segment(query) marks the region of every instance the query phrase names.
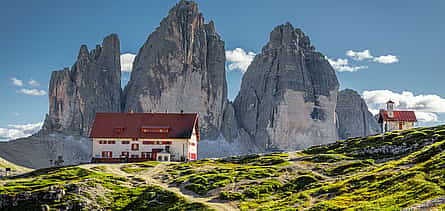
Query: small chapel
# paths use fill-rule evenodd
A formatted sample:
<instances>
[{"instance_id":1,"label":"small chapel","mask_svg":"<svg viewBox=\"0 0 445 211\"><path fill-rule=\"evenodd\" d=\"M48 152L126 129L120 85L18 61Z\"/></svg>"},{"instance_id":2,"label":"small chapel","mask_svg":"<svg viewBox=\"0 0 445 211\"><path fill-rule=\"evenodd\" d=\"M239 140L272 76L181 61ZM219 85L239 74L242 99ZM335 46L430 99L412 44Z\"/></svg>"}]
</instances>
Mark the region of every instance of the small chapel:
<instances>
[{"instance_id":1,"label":"small chapel","mask_svg":"<svg viewBox=\"0 0 445 211\"><path fill-rule=\"evenodd\" d=\"M417 121L417 119L414 111L400 110L394 110L394 102L390 100L385 104L387 105L387 109L381 109L378 115L378 122L380 125L383 132L390 132L396 130L402 130L414 128L415 124Z\"/></svg>"}]
</instances>

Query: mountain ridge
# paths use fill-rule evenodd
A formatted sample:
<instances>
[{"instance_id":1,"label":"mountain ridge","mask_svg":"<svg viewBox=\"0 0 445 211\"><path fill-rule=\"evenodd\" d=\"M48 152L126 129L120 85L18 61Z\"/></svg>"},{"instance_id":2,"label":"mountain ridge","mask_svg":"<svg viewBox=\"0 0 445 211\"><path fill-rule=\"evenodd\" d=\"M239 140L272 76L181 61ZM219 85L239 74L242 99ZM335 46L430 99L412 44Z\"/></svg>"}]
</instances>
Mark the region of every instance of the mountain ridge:
<instances>
[{"instance_id":1,"label":"mountain ridge","mask_svg":"<svg viewBox=\"0 0 445 211\"><path fill-rule=\"evenodd\" d=\"M278 151L298 150L313 145L334 142L337 138L336 106L339 83L334 70L324 56L313 47L309 38L301 29L295 28L289 23L279 25L271 31L268 42L264 46L261 53L256 56L243 77L240 92L232 103L227 98L227 85L225 65L225 43L218 33L213 21L206 23L203 15L195 2L181 0L173 6L157 28L146 39L134 61L130 80L125 88L121 90L120 41L116 33L104 37L102 44L91 50L85 45L81 45L77 58L71 68L52 72L48 94L49 102L49 111L45 118L42 130L30 137L1 144L0 156L32 168L50 167L50 160L56 160L61 155L68 164L87 162L91 152L91 143L86 141L96 112L198 112L201 137L199 152L201 158ZM344 128L352 128L357 125L341 124ZM360 121L353 124L367 124L367 121ZM69 145L72 149L65 149L64 145ZM352 135L369 135L365 133ZM55 139L62 140L58 144ZM53 148L53 152L46 151Z\"/></svg>"}]
</instances>

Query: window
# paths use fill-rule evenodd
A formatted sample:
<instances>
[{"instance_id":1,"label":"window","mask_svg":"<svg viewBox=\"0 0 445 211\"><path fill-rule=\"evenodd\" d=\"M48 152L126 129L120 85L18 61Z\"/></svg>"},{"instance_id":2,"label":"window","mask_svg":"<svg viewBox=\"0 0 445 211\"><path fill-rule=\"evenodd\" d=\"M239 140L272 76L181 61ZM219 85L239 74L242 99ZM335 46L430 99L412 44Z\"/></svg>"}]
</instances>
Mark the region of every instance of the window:
<instances>
[{"instance_id":1,"label":"window","mask_svg":"<svg viewBox=\"0 0 445 211\"><path fill-rule=\"evenodd\" d=\"M131 157L132 158L139 158L139 155L132 154Z\"/></svg>"},{"instance_id":2,"label":"window","mask_svg":"<svg viewBox=\"0 0 445 211\"><path fill-rule=\"evenodd\" d=\"M170 152L170 146L165 146L165 150L166 152Z\"/></svg>"},{"instance_id":3,"label":"window","mask_svg":"<svg viewBox=\"0 0 445 211\"><path fill-rule=\"evenodd\" d=\"M141 152L141 157L144 158L151 158L151 152Z\"/></svg>"},{"instance_id":4,"label":"window","mask_svg":"<svg viewBox=\"0 0 445 211\"><path fill-rule=\"evenodd\" d=\"M131 144L131 150L135 151L139 150L139 144Z\"/></svg>"},{"instance_id":5,"label":"window","mask_svg":"<svg viewBox=\"0 0 445 211\"><path fill-rule=\"evenodd\" d=\"M155 143L152 141L143 141L142 144L146 145L153 144Z\"/></svg>"},{"instance_id":6,"label":"window","mask_svg":"<svg viewBox=\"0 0 445 211\"><path fill-rule=\"evenodd\" d=\"M150 127L146 126L148 127L141 127L141 129L140 129L142 133L168 133L169 131L169 127Z\"/></svg>"},{"instance_id":7,"label":"window","mask_svg":"<svg viewBox=\"0 0 445 211\"><path fill-rule=\"evenodd\" d=\"M123 132L124 128L125 127L118 127L114 128L114 133L119 134L121 134Z\"/></svg>"},{"instance_id":8,"label":"window","mask_svg":"<svg viewBox=\"0 0 445 211\"><path fill-rule=\"evenodd\" d=\"M104 141L100 140L99 143L100 144L104 144Z\"/></svg>"},{"instance_id":9,"label":"window","mask_svg":"<svg viewBox=\"0 0 445 211\"><path fill-rule=\"evenodd\" d=\"M168 156L164 156L164 161L168 161Z\"/></svg>"},{"instance_id":10,"label":"window","mask_svg":"<svg viewBox=\"0 0 445 211\"><path fill-rule=\"evenodd\" d=\"M112 158L112 152L110 151L102 151L102 158Z\"/></svg>"},{"instance_id":11,"label":"window","mask_svg":"<svg viewBox=\"0 0 445 211\"><path fill-rule=\"evenodd\" d=\"M108 144L115 144L115 141L108 141Z\"/></svg>"},{"instance_id":12,"label":"window","mask_svg":"<svg viewBox=\"0 0 445 211\"><path fill-rule=\"evenodd\" d=\"M196 156L197 158L196 153L190 153L190 159L192 160L196 160Z\"/></svg>"},{"instance_id":13,"label":"window","mask_svg":"<svg viewBox=\"0 0 445 211\"><path fill-rule=\"evenodd\" d=\"M192 146L195 146L195 143L194 142L190 142L191 147Z\"/></svg>"},{"instance_id":14,"label":"window","mask_svg":"<svg viewBox=\"0 0 445 211\"><path fill-rule=\"evenodd\" d=\"M122 141L121 144L129 144L131 142L127 141Z\"/></svg>"},{"instance_id":15,"label":"window","mask_svg":"<svg viewBox=\"0 0 445 211\"><path fill-rule=\"evenodd\" d=\"M122 153L121 151L121 156L124 157L129 157L129 152L127 151L123 151Z\"/></svg>"}]
</instances>

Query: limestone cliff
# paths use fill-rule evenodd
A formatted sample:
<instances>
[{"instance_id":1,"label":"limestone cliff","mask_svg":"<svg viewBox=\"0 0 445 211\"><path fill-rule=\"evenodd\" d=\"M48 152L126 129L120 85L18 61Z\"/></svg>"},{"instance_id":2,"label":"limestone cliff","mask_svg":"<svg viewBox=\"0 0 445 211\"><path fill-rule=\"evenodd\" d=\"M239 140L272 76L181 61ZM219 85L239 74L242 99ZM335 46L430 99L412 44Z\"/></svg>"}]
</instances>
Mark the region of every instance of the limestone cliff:
<instances>
[{"instance_id":1,"label":"limestone cliff","mask_svg":"<svg viewBox=\"0 0 445 211\"><path fill-rule=\"evenodd\" d=\"M263 47L262 52L255 57L243 77L240 91L234 102L234 106L238 123L249 135L256 144L263 149L272 150L286 150L301 149L312 145L332 142L337 139L335 120L335 109L339 85L334 70L322 54L315 51L308 37L299 29L295 29L290 23L278 26L271 32L269 42Z\"/></svg>"},{"instance_id":2,"label":"limestone cliff","mask_svg":"<svg viewBox=\"0 0 445 211\"><path fill-rule=\"evenodd\" d=\"M120 45L118 37L115 33L104 38L102 45L97 45L95 49L89 52L86 45L82 45L79 52L77 60L70 70L67 68L52 73L49 89L49 112L46 117L42 131L46 132L52 132L56 131L76 135L81 135L88 136L89 130L97 112L120 112L121 106L121 84L120 57Z\"/></svg>"},{"instance_id":3,"label":"limestone cliff","mask_svg":"<svg viewBox=\"0 0 445 211\"><path fill-rule=\"evenodd\" d=\"M369 111L367 106L365 102L357 92L350 89L346 89L339 92L337 100L337 105L336 109L338 125L338 134L340 139L344 139L352 137L363 137L376 134L381 132L380 127L377 121Z\"/></svg>"},{"instance_id":4,"label":"limestone cliff","mask_svg":"<svg viewBox=\"0 0 445 211\"><path fill-rule=\"evenodd\" d=\"M188 1L181 1L169 11L168 16L162 20L159 27L151 34L136 56L130 80L124 92L125 98L124 111L132 110L136 112L178 112L182 110L186 112L198 112L202 136L204 138L214 138L219 135L222 124L227 95L227 89L225 73L225 54L224 43L216 32L213 21L205 25L203 16L199 11L196 3Z\"/></svg>"}]
</instances>

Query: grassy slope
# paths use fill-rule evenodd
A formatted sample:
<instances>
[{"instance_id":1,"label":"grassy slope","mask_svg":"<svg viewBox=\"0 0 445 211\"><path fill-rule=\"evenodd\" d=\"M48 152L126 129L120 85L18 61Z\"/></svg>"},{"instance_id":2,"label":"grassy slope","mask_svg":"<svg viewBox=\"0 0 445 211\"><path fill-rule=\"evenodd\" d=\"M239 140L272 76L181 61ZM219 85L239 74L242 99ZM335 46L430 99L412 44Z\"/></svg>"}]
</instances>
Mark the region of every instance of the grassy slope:
<instances>
[{"instance_id":1,"label":"grassy slope","mask_svg":"<svg viewBox=\"0 0 445 211\"><path fill-rule=\"evenodd\" d=\"M5 169L6 168L12 168L10 169L15 172L12 173L22 173L27 172L33 170L28 168L16 165L2 158L0 158L0 167L3 172Z\"/></svg>"},{"instance_id":2,"label":"grassy slope","mask_svg":"<svg viewBox=\"0 0 445 211\"><path fill-rule=\"evenodd\" d=\"M39 170L16 179L0 181L5 184L0 188L2 194L13 194L43 190L50 186L60 186L68 191L61 201L42 201L35 205L46 204L56 208L88 202L90 207L102 207L114 210L206 210L210 208L201 203L192 203L179 194L170 191L168 186L147 185L143 178L154 165L162 166L163 171L154 176L152 182L178 187L187 198L194 197L208 198L217 203L229 203L243 210L302 210L399 210L445 195L445 126L400 131L362 138L354 138L327 145L312 147L301 152L276 153L210 160L204 160L188 163L153 163L122 165L120 169L121 173L107 171L106 167L99 165L90 169L75 167ZM71 190L72 184L81 189L77 192ZM122 173L134 176L121 178ZM445 205L436 205L442 209Z\"/></svg>"}]
</instances>

